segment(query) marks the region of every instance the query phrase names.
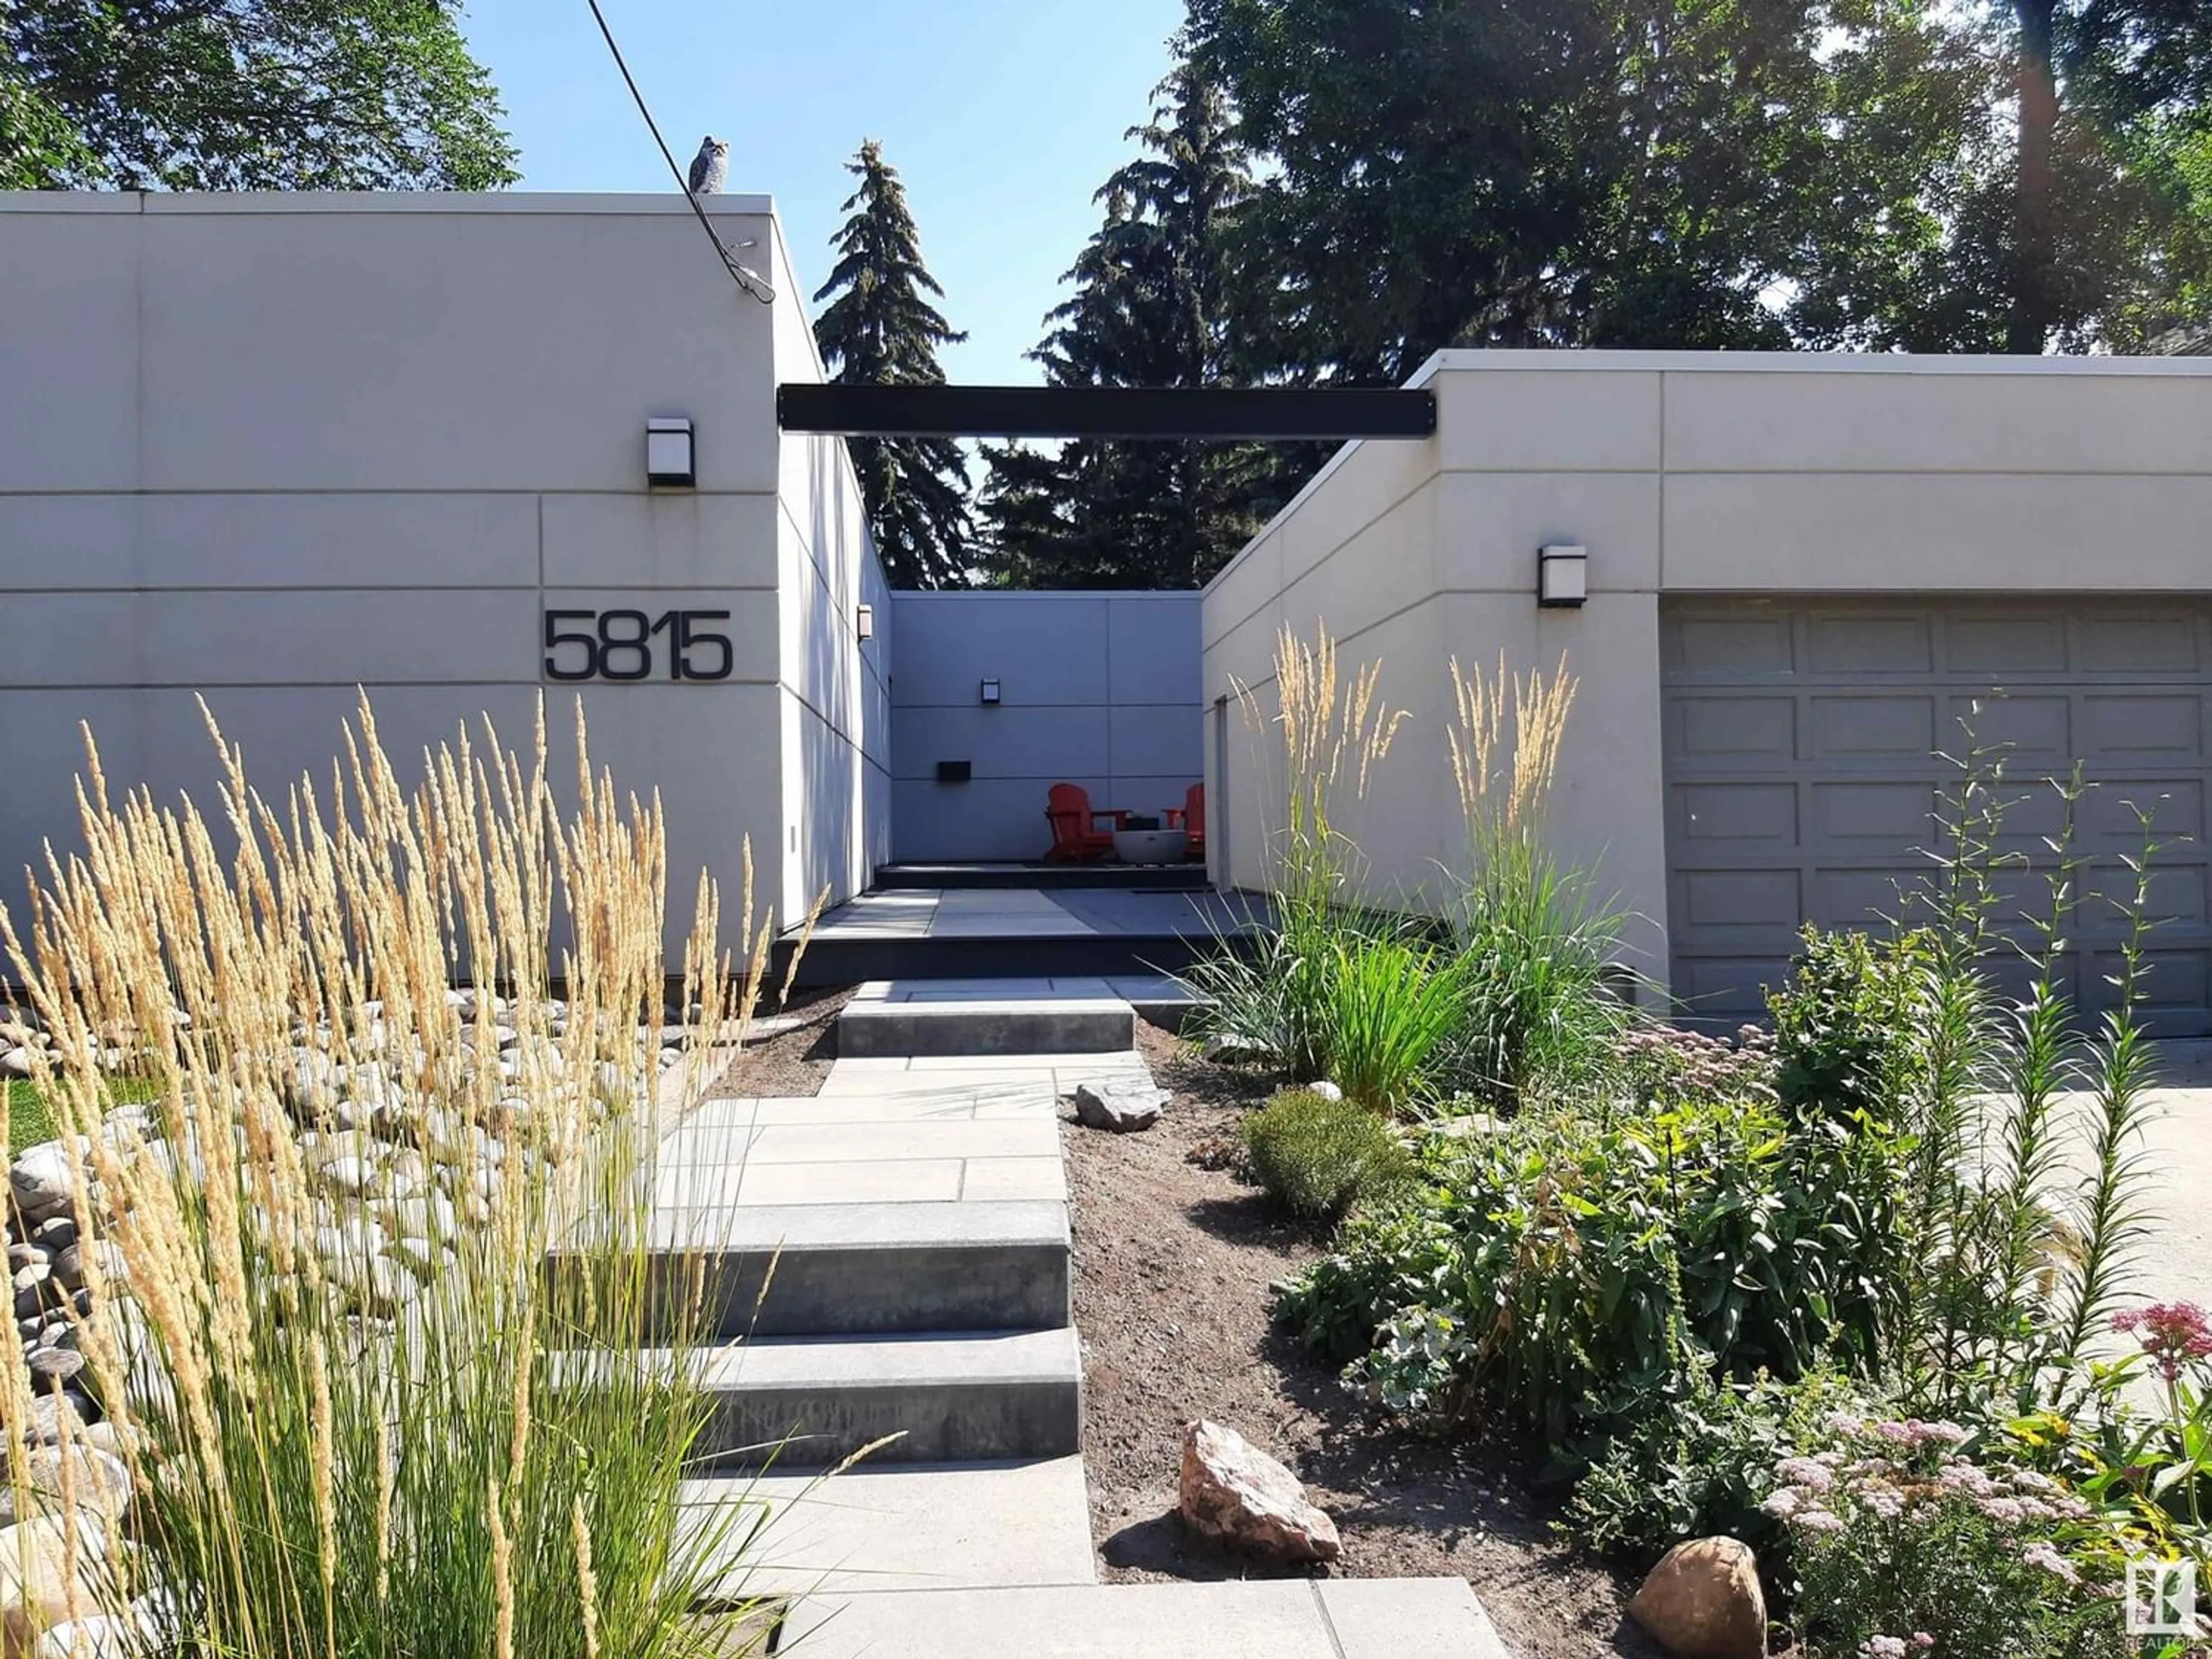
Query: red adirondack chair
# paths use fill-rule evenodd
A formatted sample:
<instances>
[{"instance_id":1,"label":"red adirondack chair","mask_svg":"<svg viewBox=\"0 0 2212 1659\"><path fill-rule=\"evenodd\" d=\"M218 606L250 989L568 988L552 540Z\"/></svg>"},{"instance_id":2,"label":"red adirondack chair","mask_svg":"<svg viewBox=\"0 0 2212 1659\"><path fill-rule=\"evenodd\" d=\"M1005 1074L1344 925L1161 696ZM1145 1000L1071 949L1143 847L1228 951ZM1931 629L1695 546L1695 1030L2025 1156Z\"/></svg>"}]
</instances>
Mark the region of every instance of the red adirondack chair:
<instances>
[{"instance_id":1,"label":"red adirondack chair","mask_svg":"<svg viewBox=\"0 0 2212 1659\"><path fill-rule=\"evenodd\" d=\"M1189 786L1184 807L1167 809L1166 820L1169 829L1182 829L1187 832L1188 855L1203 859L1206 844L1205 791L1203 781Z\"/></svg>"},{"instance_id":2,"label":"red adirondack chair","mask_svg":"<svg viewBox=\"0 0 2212 1659\"><path fill-rule=\"evenodd\" d=\"M1053 842L1046 855L1047 861L1087 861L1113 851L1112 830L1122 828L1127 813L1121 810L1097 810L1091 807L1086 791L1080 786L1060 781L1049 788L1045 814L1051 826ZM1112 830L1102 830L1097 827L1101 819L1110 823Z\"/></svg>"}]
</instances>

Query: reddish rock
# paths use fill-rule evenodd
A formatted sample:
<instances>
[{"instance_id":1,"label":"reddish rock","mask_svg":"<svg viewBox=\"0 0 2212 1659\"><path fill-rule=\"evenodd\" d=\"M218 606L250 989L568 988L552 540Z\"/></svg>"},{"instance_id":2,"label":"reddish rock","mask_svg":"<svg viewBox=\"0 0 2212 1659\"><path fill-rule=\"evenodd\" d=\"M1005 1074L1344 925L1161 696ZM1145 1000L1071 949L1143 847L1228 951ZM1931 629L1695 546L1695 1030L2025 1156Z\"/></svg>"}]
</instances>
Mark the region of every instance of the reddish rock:
<instances>
[{"instance_id":1,"label":"reddish rock","mask_svg":"<svg viewBox=\"0 0 2212 1659\"><path fill-rule=\"evenodd\" d=\"M1341 1553L1340 1540L1333 1520L1307 1498L1300 1483L1284 1465L1256 1449L1231 1429L1201 1419L1185 1425L1180 1482L1180 1509L1184 1523L1196 1534L1261 1559L1288 1564L1331 1561Z\"/></svg>"},{"instance_id":2,"label":"reddish rock","mask_svg":"<svg viewBox=\"0 0 2212 1659\"><path fill-rule=\"evenodd\" d=\"M1671 1549L1651 1571L1629 1606L1630 1617L1675 1659L1765 1659L1767 1649L1765 1610L1753 1551L1734 1538L1718 1536L1686 1541Z\"/></svg>"}]
</instances>

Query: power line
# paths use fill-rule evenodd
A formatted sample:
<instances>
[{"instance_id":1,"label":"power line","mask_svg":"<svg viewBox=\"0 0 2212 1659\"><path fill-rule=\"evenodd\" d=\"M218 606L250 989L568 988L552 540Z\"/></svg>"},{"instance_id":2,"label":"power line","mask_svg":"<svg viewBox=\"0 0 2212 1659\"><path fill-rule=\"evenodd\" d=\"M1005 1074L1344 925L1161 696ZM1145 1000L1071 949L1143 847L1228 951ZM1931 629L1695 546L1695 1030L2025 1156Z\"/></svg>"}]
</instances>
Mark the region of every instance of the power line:
<instances>
[{"instance_id":1,"label":"power line","mask_svg":"<svg viewBox=\"0 0 2212 1659\"><path fill-rule=\"evenodd\" d=\"M775 297L772 287L738 260L733 251L722 240L665 143L642 94L630 71L597 0L586 0L592 14L637 107L660 151L678 188L726 267L742 289L763 305L771 304Z\"/></svg>"}]
</instances>

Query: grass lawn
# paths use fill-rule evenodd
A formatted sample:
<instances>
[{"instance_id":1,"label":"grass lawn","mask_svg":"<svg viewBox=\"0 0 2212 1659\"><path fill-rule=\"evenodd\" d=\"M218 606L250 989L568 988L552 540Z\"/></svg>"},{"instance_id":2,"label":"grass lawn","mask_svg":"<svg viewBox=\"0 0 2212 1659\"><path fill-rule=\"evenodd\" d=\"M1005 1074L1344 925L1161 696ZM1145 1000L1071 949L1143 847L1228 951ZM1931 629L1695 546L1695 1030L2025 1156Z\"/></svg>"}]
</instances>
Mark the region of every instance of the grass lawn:
<instances>
[{"instance_id":1,"label":"grass lawn","mask_svg":"<svg viewBox=\"0 0 2212 1659\"><path fill-rule=\"evenodd\" d=\"M32 1083L26 1079L14 1079L8 1081L9 1116L8 1146L3 1150L10 1159L19 1152L54 1139L57 1133L50 1109Z\"/></svg>"}]
</instances>

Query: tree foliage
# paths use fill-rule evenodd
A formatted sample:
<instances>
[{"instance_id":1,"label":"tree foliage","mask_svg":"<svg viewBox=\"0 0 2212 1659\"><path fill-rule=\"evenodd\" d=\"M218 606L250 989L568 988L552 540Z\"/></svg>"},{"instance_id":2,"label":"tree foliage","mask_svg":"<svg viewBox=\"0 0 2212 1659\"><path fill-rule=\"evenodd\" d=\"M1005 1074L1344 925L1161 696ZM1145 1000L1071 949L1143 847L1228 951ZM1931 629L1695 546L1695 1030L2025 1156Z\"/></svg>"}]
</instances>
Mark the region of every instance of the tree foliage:
<instances>
[{"instance_id":1,"label":"tree foliage","mask_svg":"<svg viewBox=\"0 0 2212 1659\"><path fill-rule=\"evenodd\" d=\"M945 382L937 348L963 340L931 301L944 292L921 261L917 232L898 173L884 158L878 141L867 140L847 167L860 182L842 206L848 216L831 243L840 257L830 277L813 296L817 302L836 296L815 321L816 338L836 384L936 385ZM963 586L971 523L965 467L957 443L949 440L859 438L848 445L886 575L895 586L935 587Z\"/></svg>"},{"instance_id":2,"label":"tree foliage","mask_svg":"<svg viewBox=\"0 0 2212 1659\"><path fill-rule=\"evenodd\" d=\"M1258 367L1329 380L1396 382L1442 346L1486 344L2034 351L2132 345L2206 308L2212 15L2197 0L1191 0L1195 46L1233 101L1264 177L1231 230L1248 342Z\"/></svg>"},{"instance_id":3,"label":"tree foliage","mask_svg":"<svg viewBox=\"0 0 2212 1659\"><path fill-rule=\"evenodd\" d=\"M1104 219L1064 278L1074 291L1046 317L1047 335L1032 356L1054 386L1189 387L1230 385L1237 380L1227 298L1224 229L1249 193L1251 174L1219 91L1187 61L1159 85L1151 120L1127 131L1140 150L1097 191ZM982 498L991 532L988 565L995 579L1018 586L1188 588L1201 585L1258 527L1279 465L1256 444L1078 440L1051 452L1015 446L986 448L990 471Z\"/></svg>"},{"instance_id":4,"label":"tree foliage","mask_svg":"<svg viewBox=\"0 0 2212 1659\"><path fill-rule=\"evenodd\" d=\"M469 54L453 0L13 0L0 14L0 181L45 186L232 190L491 189L514 183L516 152L501 126L501 111L487 73Z\"/></svg>"}]
</instances>

